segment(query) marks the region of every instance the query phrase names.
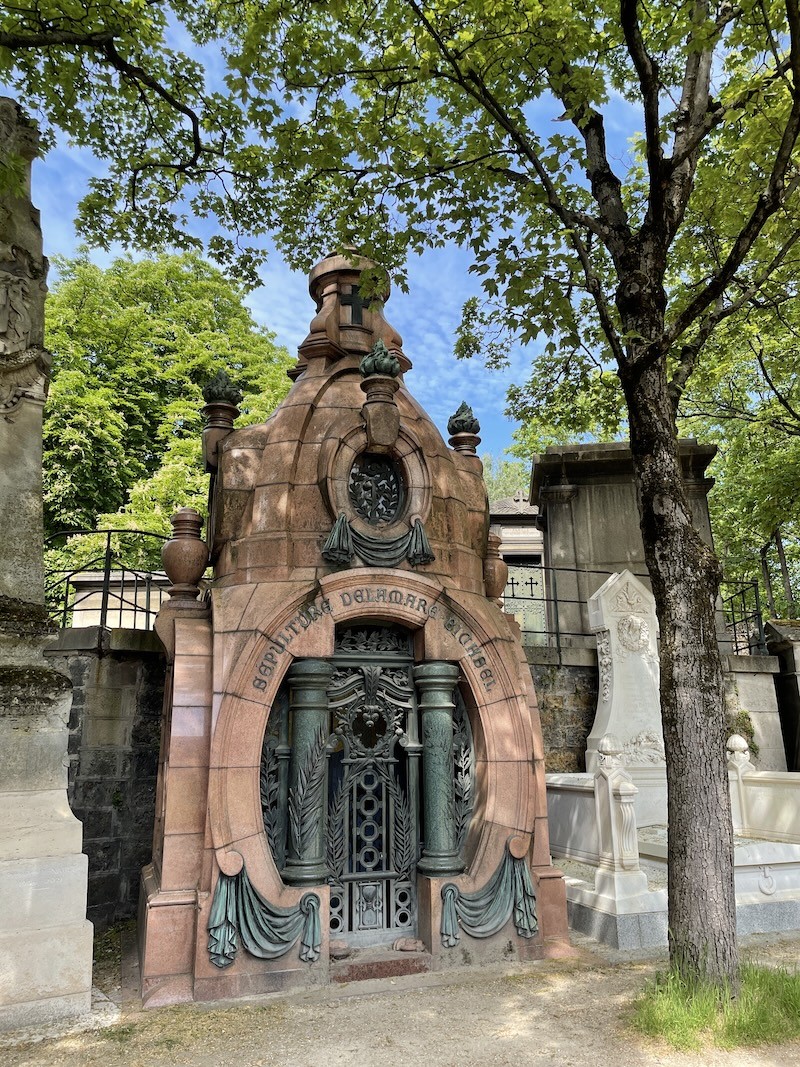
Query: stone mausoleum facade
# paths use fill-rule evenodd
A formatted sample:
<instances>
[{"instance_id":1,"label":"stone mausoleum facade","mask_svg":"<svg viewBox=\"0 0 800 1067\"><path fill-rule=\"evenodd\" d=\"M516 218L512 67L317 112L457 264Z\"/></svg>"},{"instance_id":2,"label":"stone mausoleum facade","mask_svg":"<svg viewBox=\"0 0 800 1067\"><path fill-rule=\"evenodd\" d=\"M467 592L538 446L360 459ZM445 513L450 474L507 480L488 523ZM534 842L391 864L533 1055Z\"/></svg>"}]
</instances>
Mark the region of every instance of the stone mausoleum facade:
<instances>
[{"instance_id":1,"label":"stone mausoleum facade","mask_svg":"<svg viewBox=\"0 0 800 1067\"><path fill-rule=\"evenodd\" d=\"M517 625L498 605L507 574L490 531L475 419L464 405L450 423L450 448L404 385L410 363L379 302L364 303L357 287L365 260L333 254L313 268L309 289L318 310L299 352L292 390L266 424L233 430L237 395L220 380L207 393L205 452L212 481L208 544L215 575L210 599L198 600L196 584L208 556L195 511L179 512L164 564L174 586L156 625L169 659L153 860L143 873L140 925L143 994L147 1004L232 997L299 985L440 968L493 958L528 959L564 951L567 936L564 879L550 863L540 719Z\"/></svg>"}]
</instances>

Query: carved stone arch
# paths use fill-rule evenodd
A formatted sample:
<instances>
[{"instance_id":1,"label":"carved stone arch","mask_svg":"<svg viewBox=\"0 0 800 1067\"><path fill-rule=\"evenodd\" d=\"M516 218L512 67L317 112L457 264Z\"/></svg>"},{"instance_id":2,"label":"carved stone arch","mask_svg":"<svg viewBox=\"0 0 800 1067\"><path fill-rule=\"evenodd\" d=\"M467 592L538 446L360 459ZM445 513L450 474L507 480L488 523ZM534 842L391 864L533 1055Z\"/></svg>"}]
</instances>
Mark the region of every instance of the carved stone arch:
<instances>
[{"instance_id":1,"label":"carved stone arch","mask_svg":"<svg viewBox=\"0 0 800 1067\"><path fill-rule=\"evenodd\" d=\"M514 838L513 855L528 855L535 879L549 877L550 866L543 762L535 702L519 673L510 621L507 634L491 626L492 604L482 597L445 590L437 580L415 573L393 569L353 568L308 584L290 603L267 609L263 616L249 620L251 635L224 685L212 743L209 778L209 830L220 871L234 874L243 863L255 889L278 907L297 907L305 889L285 884L276 866L264 831L259 784L261 753L268 716L288 669L295 660L333 656L336 626L381 623L403 626L414 634L415 662L459 663L461 690L471 715L479 798L466 848L467 869L446 879L428 874L418 879L419 934L433 953L439 953L443 886L446 880L465 894L479 891L502 862L509 839ZM318 885L322 916L329 914L330 892L328 885ZM305 627L298 621L303 612L314 617Z\"/></svg>"}]
</instances>

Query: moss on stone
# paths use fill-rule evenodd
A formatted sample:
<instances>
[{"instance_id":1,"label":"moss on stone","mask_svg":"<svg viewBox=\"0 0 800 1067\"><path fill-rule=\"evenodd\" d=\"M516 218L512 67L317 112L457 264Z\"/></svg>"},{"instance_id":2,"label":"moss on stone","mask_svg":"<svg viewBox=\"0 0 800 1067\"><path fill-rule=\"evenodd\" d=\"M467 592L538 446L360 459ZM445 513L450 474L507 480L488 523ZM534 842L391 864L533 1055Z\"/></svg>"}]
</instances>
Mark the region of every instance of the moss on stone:
<instances>
[{"instance_id":1,"label":"moss on stone","mask_svg":"<svg viewBox=\"0 0 800 1067\"><path fill-rule=\"evenodd\" d=\"M37 637L51 634L57 632L58 628L49 617L44 605L0 594L0 632L8 633L18 637Z\"/></svg>"}]
</instances>

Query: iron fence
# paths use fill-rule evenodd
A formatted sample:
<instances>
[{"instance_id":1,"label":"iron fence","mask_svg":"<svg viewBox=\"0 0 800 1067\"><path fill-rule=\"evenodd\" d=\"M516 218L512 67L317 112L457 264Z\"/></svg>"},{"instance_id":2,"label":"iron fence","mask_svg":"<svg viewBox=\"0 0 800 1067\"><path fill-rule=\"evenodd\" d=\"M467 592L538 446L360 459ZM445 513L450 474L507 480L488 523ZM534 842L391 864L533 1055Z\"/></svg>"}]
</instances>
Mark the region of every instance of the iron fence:
<instances>
[{"instance_id":1,"label":"iron fence","mask_svg":"<svg viewBox=\"0 0 800 1067\"><path fill-rule=\"evenodd\" d=\"M520 623L524 644L554 647L561 659L561 650L568 646L592 647L595 634L588 624L588 599L614 572L604 570L552 567L530 564L516 565L511 558L506 560L509 565L509 577L503 597L505 610L515 615ZM767 653L758 583L754 581L722 582L718 604L718 632L722 650L728 653L762 655ZM649 574L635 573L636 577L649 585Z\"/></svg>"},{"instance_id":2,"label":"iron fence","mask_svg":"<svg viewBox=\"0 0 800 1067\"><path fill-rule=\"evenodd\" d=\"M60 627L96 625L107 628L151 629L170 582L163 573L147 568L147 560L155 554L155 544L168 540L165 536L147 531L111 529L96 531L86 530L55 534L45 540L45 548L54 549L68 538L70 549L79 553L82 546L90 544L89 537L101 541L101 547L72 567L48 566L45 577L45 594L50 616ZM142 566L133 565L132 560L142 560Z\"/></svg>"}]
</instances>

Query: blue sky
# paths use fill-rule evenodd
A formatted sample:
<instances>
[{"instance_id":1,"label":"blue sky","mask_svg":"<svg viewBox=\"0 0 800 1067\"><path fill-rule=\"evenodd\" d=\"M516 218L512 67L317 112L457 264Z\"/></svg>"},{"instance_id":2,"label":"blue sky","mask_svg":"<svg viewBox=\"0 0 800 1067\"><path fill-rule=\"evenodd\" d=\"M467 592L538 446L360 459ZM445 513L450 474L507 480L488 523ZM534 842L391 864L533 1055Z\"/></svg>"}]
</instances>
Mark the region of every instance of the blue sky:
<instances>
[{"instance_id":1,"label":"blue sky","mask_svg":"<svg viewBox=\"0 0 800 1067\"><path fill-rule=\"evenodd\" d=\"M504 415L507 385L526 376L531 357L516 347L507 371L487 370L479 360L457 361L453 355L453 345L462 305L467 297L479 291L478 282L468 274L470 260L466 253L453 246L414 257L408 262L408 294L395 289L386 307L386 317L403 337L404 350L414 365L406 380L410 389L429 413L446 439L446 421L464 399L473 409L481 425L481 452L499 457L511 443L515 423ZM40 210L46 255L73 255L81 241L74 228L75 211L90 178L103 173L102 165L86 150L59 146L33 165L33 201ZM315 309L308 294L306 275L290 271L277 252L272 252L260 273L264 284L247 298L256 320L277 334L277 340L293 353L306 334ZM113 255L92 249L92 258L99 263L109 262ZM51 268L51 284L57 273ZM197 232L202 235L203 227L198 223Z\"/></svg>"}]
</instances>

